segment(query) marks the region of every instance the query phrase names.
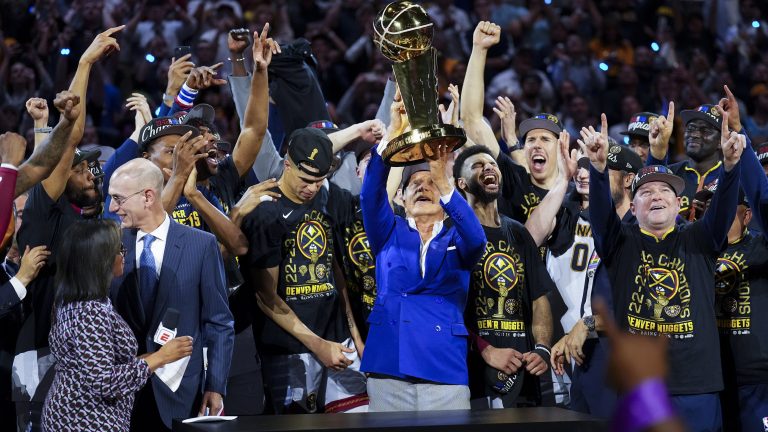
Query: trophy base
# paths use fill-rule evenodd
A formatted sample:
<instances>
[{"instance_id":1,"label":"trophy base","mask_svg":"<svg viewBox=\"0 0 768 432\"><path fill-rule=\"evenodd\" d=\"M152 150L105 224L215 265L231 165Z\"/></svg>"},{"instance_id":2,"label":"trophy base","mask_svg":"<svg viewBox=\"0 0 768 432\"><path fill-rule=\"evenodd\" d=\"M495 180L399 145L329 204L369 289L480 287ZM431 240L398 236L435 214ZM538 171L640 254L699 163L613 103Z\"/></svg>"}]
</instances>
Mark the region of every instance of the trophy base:
<instances>
[{"instance_id":1,"label":"trophy base","mask_svg":"<svg viewBox=\"0 0 768 432\"><path fill-rule=\"evenodd\" d=\"M436 157L437 145L447 145L450 152L460 147L466 142L466 136L464 130L448 124L434 124L409 131L391 140L382 154L385 163L390 166L398 167L417 164Z\"/></svg>"}]
</instances>

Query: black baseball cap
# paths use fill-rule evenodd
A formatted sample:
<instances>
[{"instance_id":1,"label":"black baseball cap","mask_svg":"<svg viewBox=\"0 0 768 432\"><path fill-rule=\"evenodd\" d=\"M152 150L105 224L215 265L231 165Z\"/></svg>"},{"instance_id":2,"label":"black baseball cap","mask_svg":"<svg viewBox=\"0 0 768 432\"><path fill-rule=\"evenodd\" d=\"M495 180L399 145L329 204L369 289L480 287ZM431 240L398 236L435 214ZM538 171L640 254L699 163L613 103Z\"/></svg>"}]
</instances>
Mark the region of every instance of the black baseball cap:
<instances>
[{"instance_id":1,"label":"black baseball cap","mask_svg":"<svg viewBox=\"0 0 768 432\"><path fill-rule=\"evenodd\" d=\"M326 175L330 171L333 159L332 143L326 134L321 129L306 127L307 128L297 129L292 132L288 141L288 155L293 163L302 171L310 175L320 177ZM309 166L315 168L317 172L307 170L304 166Z\"/></svg>"},{"instance_id":2,"label":"black baseball cap","mask_svg":"<svg viewBox=\"0 0 768 432\"><path fill-rule=\"evenodd\" d=\"M679 113L685 125L696 119L703 120L715 128L720 132L722 125L722 116L717 105L705 104L700 106L693 110L684 110Z\"/></svg>"},{"instance_id":3,"label":"black baseball cap","mask_svg":"<svg viewBox=\"0 0 768 432\"><path fill-rule=\"evenodd\" d=\"M694 199L704 203L708 200L712 198L717 189L718 183L717 179L711 183L705 186L699 191L694 195ZM737 205L743 205L749 208L749 204L745 192L743 188L739 187L737 199Z\"/></svg>"},{"instance_id":4,"label":"black baseball cap","mask_svg":"<svg viewBox=\"0 0 768 432\"><path fill-rule=\"evenodd\" d=\"M402 174L401 187L404 190L407 186L409 182L412 175L418 172L423 171L430 171L430 167L428 162L423 162L418 164L406 166L403 170Z\"/></svg>"},{"instance_id":5,"label":"black baseball cap","mask_svg":"<svg viewBox=\"0 0 768 432\"><path fill-rule=\"evenodd\" d=\"M327 134L336 132L340 130L338 126L334 123L329 120L318 120L309 123L306 127L319 129L323 131Z\"/></svg>"},{"instance_id":6,"label":"black baseball cap","mask_svg":"<svg viewBox=\"0 0 768 432\"><path fill-rule=\"evenodd\" d=\"M648 137L651 123L659 117L659 115L651 112L640 112L632 115L629 121L627 130L619 133L624 135Z\"/></svg>"},{"instance_id":7,"label":"black baseball cap","mask_svg":"<svg viewBox=\"0 0 768 432\"><path fill-rule=\"evenodd\" d=\"M562 125L558 118L555 115L547 113L539 113L530 118L523 121L519 127L520 137L524 140L527 133L535 129L544 129L554 133L557 137L563 130Z\"/></svg>"},{"instance_id":8,"label":"black baseball cap","mask_svg":"<svg viewBox=\"0 0 768 432\"><path fill-rule=\"evenodd\" d=\"M188 132L192 132L192 137L199 135L198 129L194 127L180 123L178 119L174 117L159 117L151 120L141 129L139 136L139 141L140 151L146 151L150 143L154 140L160 137L170 135L175 135L182 136Z\"/></svg>"},{"instance_id":9,"label":"black baseball cap","mask_svg":"<svg viewBox=\"0 0 768 432\"><path fill-rule=\"evenodd\" d=\"M215 114L215 109L211 105L207 104L199 104L194 106L191 110L182 115L179 115L178 118L182 124L188 124L193 120L197 119L201 120L204 124L212 126L214 124Z\"/></svg>"},{"instance_id":10,"label":"black baseball cap","mask_svg":"<svg viewBox=\"0 0 768 432\"><path fill-rule=\"evenodd\" d=\"M72 167L75 167L83 161L88 161L89 163L94 162L98 162L98 159L101 154L101 150L95 150L89 151L76 148L73 160Z\"/></svg>"},{"instance_id":11,"label":"black baseball cap","mask_svg":"<svg viewBox=\"0 0 768 432\"><path fill-rule=\"evenodd\" d=\"M644 165L640 156L626 146L618 145L611 145L608 150L607 161L607 168L614 170L622 170L637 174Z\"/></svg>"},{"instance_id":12,"label":"black baseball cap","mask_svg":"<svg viewBox=\"0 0 768 432\"><path fill-rule=\"evenodd\" d=\"M756 151L757 157L761 164L764 165L768 164L768 142L765 142L757 146L757 150Z\"/></svg>"},{"instance_id":13,"label":"black baseball cap","mask_svg":"<svg viewBox=\"0 0 768 432\"><path fill-rule=\"evenodd\" d=\"M685 183L683 179L675 174L667 167L663 165L650 165L640 169L632 182L631 193L633 197L640 186L647 183L657 181L664 182L670 185L675 192L677 196L681 195L685 188Z\"/></svg>"}]
</instances>

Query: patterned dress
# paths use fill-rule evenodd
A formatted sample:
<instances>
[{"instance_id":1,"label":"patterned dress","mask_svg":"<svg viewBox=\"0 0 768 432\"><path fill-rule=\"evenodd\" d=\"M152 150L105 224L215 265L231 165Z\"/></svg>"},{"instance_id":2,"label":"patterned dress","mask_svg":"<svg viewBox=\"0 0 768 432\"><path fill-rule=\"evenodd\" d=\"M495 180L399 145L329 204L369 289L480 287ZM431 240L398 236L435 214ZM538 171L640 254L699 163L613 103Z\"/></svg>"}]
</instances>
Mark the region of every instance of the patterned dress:
<instances>
[{"instance_id":1,"label":"patterned dress","mask_svg":"<svg viewBox=\"0 0 768 432\"><path fill-rule=\"evenodd\" d=\"M56 316L49 338L51 350L56 359L56 373L52 387L45 402L42 422L46 431L129 431L130 417L136 393L145 385L151 374L147 362L136 358L137 342L129 327L113 308L109 300L69 303L56 309Z\"/></svg>"}]
</instances>

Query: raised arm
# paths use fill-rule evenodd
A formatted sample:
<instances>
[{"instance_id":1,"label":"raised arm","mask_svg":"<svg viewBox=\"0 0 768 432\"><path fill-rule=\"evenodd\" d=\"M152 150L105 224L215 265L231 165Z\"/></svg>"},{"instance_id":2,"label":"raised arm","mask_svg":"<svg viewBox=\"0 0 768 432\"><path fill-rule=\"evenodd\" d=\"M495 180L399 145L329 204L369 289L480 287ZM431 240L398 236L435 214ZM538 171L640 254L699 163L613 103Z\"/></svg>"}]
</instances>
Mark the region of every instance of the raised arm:
<instances>
[{"instance_id":1,"label":"raised arm","mask_svg":"<svg viewBox=\"0 0 768 432\"><path fill-rule=\"evenodd\" d=\"M668 113L666 117L662 116L656 118L650 126L649 135L650 150L648 158L645 162L646 166L653 165L666 165L668 161L668 152L669 142L674 126L674 102L670 100L668 108Z\"/></svg>"},{"instance_id":2,"label":"raised arm","mask_svg":"<svg viewBox=\"0 0 768 432\"><path fill-rule=\"evenodd\" d=\"M480 259L486 247L486 238L485 233L477 217L467 202L455 189L450 179L450 174L446 171L447 160L450 154L449 149L444 145L439 145L436 151L436 158L429 161L430 171L433 181L440 195L440 203L446 213L450 216L459 235L456 244L457 250L463 259L466 268L473 268Z\"/></svg>"},{"instance_id":3,"label":"raised arm","mask_svg":"<svg viewBox=\"0 0 768 432\"><path fill-rule=\"evenodd\" d=\"M704 231L711 234L714 242L713 246L714 250L719 251L726 245L728 232L735 217L738 198L739 178L741 174L741 167L740 160L746 145L746 137L734 131L730 131L728 127L728 112L722 111L721 147L723 155L723 163L724 171L720 174L718 185L709 208L701 219L705 227Z\"/></svg>"},{"instance_id":4,"label":"raised arm","mask_svg":"<svg viewBox=\"0 0 768 432\"><path fill-rule=\"evenodd\" d=\"M500 151L500 147L491 127L483 119L484 93L484 82L483 75L488 49L499 42L501 31L499 26L490 22L483 21L478 24L473 35L473 48L470 57L460 99L461 107L460 111L466 133L472 142L485 145L490 149L496 159Z\"/></svg>"},{"instance_id":5,"label":"raised arm","mask_svg":"<svg viewBox=\"0 0 768 432\"><path fill-rule=\"evenodd\" d=\"M569 182L577 170L578 157L576 149L569 151L570 135L566 130L560 133L558 143L559 147L558 160L558 175L556 183L549 191L539 204L533 211L527 220L525 226L536 244L536 246L541 246L549 237L552 233L556 225L556 216L561 207L567 191Z\"/></svg>"},{"instance_id":6,"label":"raised arm","mask_svg":"<svg viewBox=\"0 0 768 432\"><path fill-rule=\"evenodd\" d=\"M212 232L218 240L232 256L237 256L246 255L248 248L248 243L247 239L238 226L233 223L227 216L213 205L208 200L197 187L197 172L194 166L186 182L184 189L184 195L199 213L205 223L210 227Z\"/></svg>"},{"instance_id":7,"label":"raised arm","mask_svg":"<svg viewBox=\"0 0 768 432\"><path fill-rule=\"evenodd\" d=\"M69 177L75 150L82 138L84 129L86 113L86 93L91 70L95 63L113 51L121 49L113 35L123 29L126 26L119 26L107 30L97 35L81 57L69 90L79 98L81 104L78 116L75 121L64 152L57 166L48 178L42 182L43 187L50 198L55 201L63 194Z\"/></svg>"},{"instance_id":8,"label":"raised arm","mask_svg":"<svg viewBox=\"0 0 768 432\"><path fill-rule=\"evenodd\" d=\"M14 196L17 197L45 179L52 173L64 156L75 121L79 116L81 111L80 98L68 91L57 94L54 105L61 114L59 122L47 139L37 146L29 159L19 167Z\"/></svg>"},{"instance_id":9,"label":"raised arm","mask_svg":"<svg viewBox=\"0 0 768 432\"><path fill-rule=\"evenodd\" d=\"M267 70L273 55L280 53L280 46L271 38L267 38L270 24L266 23L260 35L254 32L253 54L254 60L254 72L251 82L250 93L245 112L242 129L232 153L232 158L240 176L244 175L253 165L260 150L267 127L269 108L268 75Z\"/></svg>"},{"instance_id":10,"label":"raised arm","mask_svg":"<svg viewBox=\"0 0 768 432\"><path fill-rule=\"evenodd\" d=\"M601 132L596 132L592 126L588 128L582 128L582 140L577 141L590 160L590 193L589 197L590 219L596 250L604 260L609 260L614 244L618 239L621 227L621 221L616 213L610 191L608 171L606 171L608 142L607 137L607 120L604 112L601 116L602 122Z\"/></svg>"},{"instance_id":11,"label":"raised arm","mask_svg":"<svg viewBox=\"0 0 768 432\"><path fill-rule=\"evenodd\" d=\"M742 157L742 164L740 178L741 184L751 208L754 219L760 224L763 233L768 233L768 192L768 177L765 176L762 166L751 146L748 136L744 135L747 146Z\"/></svg>"},{"instance_id":12,"label":"raised arm","mask_svg":"<svg viewBox=\"0 0 768 432\"><path fill-rule=\"evenodd\" d=\"M33 120L34 126L34 146L35 148L43 142L48 137L49 133L47 132L39 132L39 130L44 130L48 127L49 113L47 102L44 98L33 97L26 101L26 107L27 111Z\"/></svg>"}]
</instances>

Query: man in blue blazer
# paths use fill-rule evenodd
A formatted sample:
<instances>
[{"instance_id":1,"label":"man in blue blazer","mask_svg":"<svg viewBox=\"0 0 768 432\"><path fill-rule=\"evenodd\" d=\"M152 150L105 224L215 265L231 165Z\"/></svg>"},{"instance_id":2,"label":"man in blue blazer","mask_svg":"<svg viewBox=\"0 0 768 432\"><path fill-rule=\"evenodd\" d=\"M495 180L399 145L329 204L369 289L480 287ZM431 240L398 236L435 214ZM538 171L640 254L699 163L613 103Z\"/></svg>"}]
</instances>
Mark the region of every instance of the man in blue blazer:
<instances>
[{"instance_id":1,"label":"man in blue blazer","mask_svg":"<svg viewBox=\"0 0 768 432\"><path fill-rule=\"evenodd\" d=\"M155 165L144 159L135 159L115 170L109 189L111 198L110 209L120 217L123 229L123 244L126 249L124 274L113 281L111 294L115 307L132 328L139 344L139 353L151 353L161 346L154 341L155 333L171 308L179 312L177 335L190 335L195 340L193 352L178 388L174 391L154 374L150 383L138 395L131 421L131 430L170 430L172 418L184 418L208 412L217 416L223 408L222 400L231 360L234 338L233 318L228 306L222 258L215 238L212 234L181 225L171 220L164 210L161 201L163 175ZM207 372L204 368L203 346L207 348Z\"/></svg>"},{"instance_id":2,"label":"man in blue blazer","mask_svg":"<svg viewBox=\"0 0 768 432\"><path fill-rule=\"evenodd\" d=\"M466 358L468 334L463 316L468 294L470 272L482 255L486 244L484 232L477 218L464 199L452 186L445 167L450 152L444 147L439 148L436 160L406 168L403 173L403 195L406 218L395 216L387 198L386 185L389 169L383 162L380 152L386 144L382 144L373 154L362 186L361 201L364 222L370 246L376 257L377 298L368 320L370 327L361 369L370 374L367 385L371 411L435 410L440 409L470 409Z\"/></svg>"}]
</instances>

